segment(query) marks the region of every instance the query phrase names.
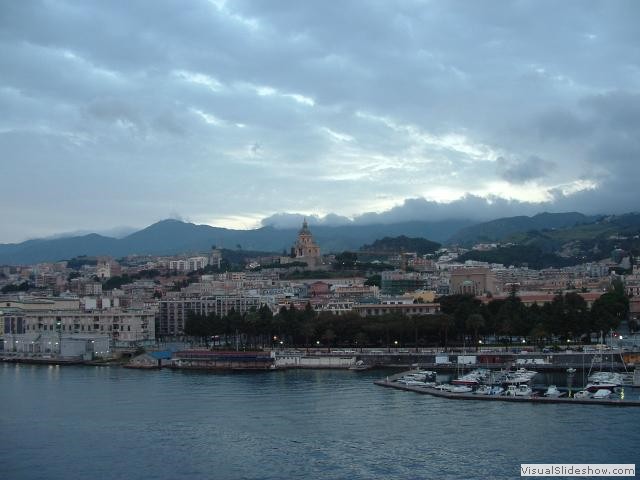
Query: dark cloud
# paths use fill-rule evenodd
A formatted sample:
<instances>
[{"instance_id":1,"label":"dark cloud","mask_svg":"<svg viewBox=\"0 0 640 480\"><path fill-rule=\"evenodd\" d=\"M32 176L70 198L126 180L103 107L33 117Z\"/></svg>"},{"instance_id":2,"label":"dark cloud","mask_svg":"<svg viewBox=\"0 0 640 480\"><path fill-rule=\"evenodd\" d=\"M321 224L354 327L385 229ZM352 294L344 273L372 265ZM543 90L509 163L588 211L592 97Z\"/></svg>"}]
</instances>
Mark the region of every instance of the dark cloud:
<instances>
[{"instance_id":1,"label":"dark cloud","mask_svg":"<svg viewBox=\"0 0 640 480\"><path fill-rule=\"evenodd\" d=\"M534 155L524 159L506 159L500 156L496 161L496 166L501 177L509 182L518 184L542 178L548 176L556 165L552 162L544 160Z\"/></svg>"}]
</instances>

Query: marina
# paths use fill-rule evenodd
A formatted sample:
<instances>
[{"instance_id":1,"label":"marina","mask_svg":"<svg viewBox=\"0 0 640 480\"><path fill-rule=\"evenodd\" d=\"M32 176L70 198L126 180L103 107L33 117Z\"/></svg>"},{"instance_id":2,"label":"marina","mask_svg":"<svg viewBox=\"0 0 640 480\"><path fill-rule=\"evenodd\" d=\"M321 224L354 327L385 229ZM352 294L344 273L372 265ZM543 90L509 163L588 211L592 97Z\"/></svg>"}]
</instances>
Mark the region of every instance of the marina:
<instances>
[{"instance_id":1,"label":"marina","mask_svg":"<svg viewBox=\"0 0 640 480\"><path fill-rule=\"evenodd\" d=\"M504 388L495 384L481 384L479 379L476 384L472 383L473 373L461 376L462 382L454 380L449 384L439 384L435 382L415 381L405 380L413 376L415 371L407 371L379 380L374 380L374 384L378 386L433 396L453 400L497 401L542 404L570 404L599 405L629 407L640 407L640 390L634 389L633 399L630 395L623 394L612 396L612 389L600 388L590 393L586 388L576 391L574 395L562 391L554 385L550 385L542 395L540 387L535 390L528 385L534 376L517 385L513 383ZM477 386L475 392L471 385ZM484 371L477 375L482 375Z\"/></svg>"}]
</instances>

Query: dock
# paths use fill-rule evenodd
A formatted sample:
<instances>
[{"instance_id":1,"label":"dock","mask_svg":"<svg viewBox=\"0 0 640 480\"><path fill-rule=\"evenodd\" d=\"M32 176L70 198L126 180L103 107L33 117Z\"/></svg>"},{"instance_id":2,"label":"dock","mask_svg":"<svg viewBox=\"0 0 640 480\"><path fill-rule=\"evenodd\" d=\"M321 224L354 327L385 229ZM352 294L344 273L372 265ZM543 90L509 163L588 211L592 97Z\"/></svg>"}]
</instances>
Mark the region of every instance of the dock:
<instances>
[{"instance_id":1,"label":"dock","mask_svg":"<svg viewBox=\"0 0 640 480\"><path fill-rule=\"evenodd\" d=\"M394 380L410 372L404 372L382 380L376 380L373 384L383 387L429 395L436 397L454 400L489 401L493 401L542 404L566 404L577 405L575 404L614 406L623 407L640 407L640 399L636 400L604 399L556 397L548 397L532 395L528 396L480 395L469 393L454 393L431 387L416 386L397 383Z\"/></svg>"}]
</instances>

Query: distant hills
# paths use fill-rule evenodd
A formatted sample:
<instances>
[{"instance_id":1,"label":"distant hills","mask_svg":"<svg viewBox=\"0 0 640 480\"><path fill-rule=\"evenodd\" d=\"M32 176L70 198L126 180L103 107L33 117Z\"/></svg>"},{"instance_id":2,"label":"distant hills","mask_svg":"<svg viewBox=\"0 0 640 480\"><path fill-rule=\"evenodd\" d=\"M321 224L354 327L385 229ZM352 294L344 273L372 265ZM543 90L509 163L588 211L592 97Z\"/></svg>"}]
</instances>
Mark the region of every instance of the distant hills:
<instances>
[{"instance_id":1,"label":"distant hills","mask_svg":"<svg viewBox=\"0 0 640 480\"><path fill-rule=\"evenodd\" d=\"M63 238L31 240L16 244L0 244L0 264L27 264L65 260L82 255L92 256L101 255L120 257L133 254L146 255L166 255L203 252L210 250L213 245L230 249L269 251L276 253L289 252L297 236L298 229L279 229L267 227L251 230L235 230L204 225L197 225L176 220L164 220L120 239L94 234ZM312 232L323 253L357 250L363 245L382 237L404 235L443 241L461 228L472 224L467 219L432 222L406 222L394 224L327 226L311 226Z\"/></svg>"},{"instance_id":2,"label":"distant hills","mask_svg":"<svg viewBox=\"0 0 640 480\"><path fill-rule=\"evenodd\" d=\"M552 253L567 257L590 258L610 252L612 248L631 250L638 248L638 239L633 237L640 233L640 213L632 213L623 215L590 217L576 212L563 213L543 213L530 217L522 216L503 218L477 224L467 220L417 221L388 224L329 226L312 225L311 230L323 253L336 253L348 250L354 251L385 237L413 237L449 245L471 246L476 243L510 242L534 247L544 253ZM167 255L206 252L214 245L233 250L251 250L279 253L288 252L296 238L298 230L267 227L251 230L236 230L188 223L177 220L164 220L119 239L96 234L81 235L72 237L31 240L16 244L0 244L0 264L14 265L65 260L82 255L92 256L107 255L117 258L133 254L146 255Z\"/></svg>"},{"instance_id":3,"label":"distant hills","mask_svg":"<svg viewBox=\"0 0 640 480\"><path fill-rule=\"evenodd\" d=\"M511 235L521 232L525 232L533 230L540 230L561 229L594 222L599 217L591 217L575 212L566 213L541 213L531 217L523 216L507 217L473 225L463 228L448 239L448 243L464 246L470 246L479 243L491 243L503 241Z\"/></svg>"}]
</instances>

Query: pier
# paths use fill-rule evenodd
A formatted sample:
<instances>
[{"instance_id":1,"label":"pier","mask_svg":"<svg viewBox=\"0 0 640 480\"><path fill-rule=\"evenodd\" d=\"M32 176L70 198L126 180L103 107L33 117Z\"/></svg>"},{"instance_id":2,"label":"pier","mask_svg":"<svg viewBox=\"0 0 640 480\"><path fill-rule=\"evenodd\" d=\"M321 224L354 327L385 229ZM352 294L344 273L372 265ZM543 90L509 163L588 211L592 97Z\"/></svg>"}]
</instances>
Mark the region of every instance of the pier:
<instances>
[{"instance_id":1,"label":"pier","mask_svg":"<svg viewBox=\"0 0 640 480\"><path fill-rule=\"evenodd\" d=\"M598 405L628 407L640 407L640 399L636 400L603 399L563 397L547 397L534 395L528 396L482 395L471 393L454 393L432 387L407 385L395 382L396 379L412 372L408 371L379 380L374 381L374 384L383 387L423 394L454 400L497 401L523 403L546 404L571 404Z\"/></svg>"}]
</instances>

